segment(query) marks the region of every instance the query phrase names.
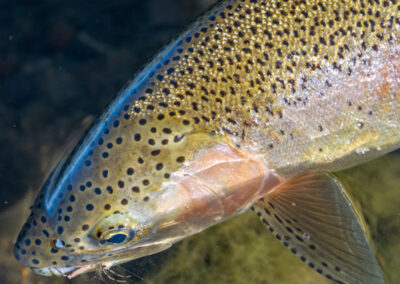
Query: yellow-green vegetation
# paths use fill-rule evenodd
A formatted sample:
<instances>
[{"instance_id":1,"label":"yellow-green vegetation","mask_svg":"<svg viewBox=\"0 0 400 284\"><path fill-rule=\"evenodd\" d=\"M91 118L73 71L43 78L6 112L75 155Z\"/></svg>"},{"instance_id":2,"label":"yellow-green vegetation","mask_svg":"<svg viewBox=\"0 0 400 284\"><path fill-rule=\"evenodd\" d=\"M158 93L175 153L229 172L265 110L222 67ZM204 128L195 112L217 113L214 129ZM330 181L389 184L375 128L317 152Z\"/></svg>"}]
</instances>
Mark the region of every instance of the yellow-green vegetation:
<instances>
[{"instance_id":1,"label":"yellow-green vegetation","mask_svg":"<svg viewBox=\"0 0 400 284\"><path fill-rule=\"evenodd\" d=\"M266 229L256 217L253 212L248 212L229 221L211 228L176 245L173 252L161 266L159 270L145 276L145 283L300 283L331 283L307 267L278 242ZM377 256L387 279L388 283L398 283L400 276L400 217L400 154L391 154L358 167L346 170L336 174L345 186L355 202L359 203L369 228L377 252Z\"/></svg>"},{"instance_id":2,"label":"yellow-green vegetation","mask_svg":"<svg viewBox=\"0 0 400 284\"><path fill-rule=\"evenodd\" d=\"M376 250L376 254L388 283L399 283L400 279L400 173L400 154L397 152L373 161L361 166L338 173L340 179L355 201L359 203L368 225L371 237Z\"/></svg>"},{"instance_id":3,"label":"yellow-green vegetation","mask_svg":"<svg viewBox=\"0 0 400 284\"><path fill-rule=\"evenodd\" d=\"M145 282L149 283L296 283L300 279L305 283L328 283L324 278L305 266L288 250L268 232L266 228L258 219L253 212L248 212L227 222L214 227L184 241L177 245L173 256L170 261L165 262L159 272L153 275L149 275Z\"/></svg>"}]
</instances>

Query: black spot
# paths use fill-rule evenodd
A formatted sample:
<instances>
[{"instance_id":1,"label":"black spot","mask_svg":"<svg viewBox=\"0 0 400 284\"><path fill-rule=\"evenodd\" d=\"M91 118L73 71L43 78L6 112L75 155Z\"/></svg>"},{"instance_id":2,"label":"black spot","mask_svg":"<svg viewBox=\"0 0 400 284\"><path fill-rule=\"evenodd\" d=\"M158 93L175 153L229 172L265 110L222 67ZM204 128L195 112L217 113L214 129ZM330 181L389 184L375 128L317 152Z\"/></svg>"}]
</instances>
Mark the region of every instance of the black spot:
<instances>
[{"instance_id":1,"label":"black spot","mask_svg":"<svg viewBox=\"0 0 400 284\"><path fill-rule=\"evenodd\" d=\"M36 259L32 259L32 263L36 265L37 265L41 262L40 261Z\"/></svg>"},{"instance_id":2,"label":"black spot","mask_svg":"<svg viewBox=\"0 0 400 284\"><path fill-rule=\"evenodd\" d=\"M93 204L87 204L86 206L86 210L91 211L95 208L94 207Z\"/></svg>"},{"instance_id":3,"label":"black spot","mask_svg":"<svg viewBox=\"0 0 400 284\"><path fill-rule=\"evenodd\" d=\"M165 134L171 134L172 133L171 129L167 128L164 128L163 131Z\"/></svg>"},{"instance_id":4,"label":"black spot","mask_svg":"<svg viewBox=\"0 0 400 284\"><path fill-rule=\"evenodd\" d=\"M48 239L49 235L49 234L47 230L42 230L42 232Z\"/></svg>"},{"instance_id":5,"label":"black spot","mask_svg":"<svg viewBox=\"0 0 400 284\"><path fill-rule=\"evenodd\" d=\"M275 213L274 216L278 222L282 224L282 220L278 217L280 216L277 216Z\"/></svg>"},{"instance_id":6,"label":"black spot","mask_svg":"<svg viewBox=\"0 0 400 284\"><path fill-rule=\"evenodd\" d=\"M113 193L113 188L111 186L107 186L106 190L111 194Z\"/></svg>"}]
</instances>

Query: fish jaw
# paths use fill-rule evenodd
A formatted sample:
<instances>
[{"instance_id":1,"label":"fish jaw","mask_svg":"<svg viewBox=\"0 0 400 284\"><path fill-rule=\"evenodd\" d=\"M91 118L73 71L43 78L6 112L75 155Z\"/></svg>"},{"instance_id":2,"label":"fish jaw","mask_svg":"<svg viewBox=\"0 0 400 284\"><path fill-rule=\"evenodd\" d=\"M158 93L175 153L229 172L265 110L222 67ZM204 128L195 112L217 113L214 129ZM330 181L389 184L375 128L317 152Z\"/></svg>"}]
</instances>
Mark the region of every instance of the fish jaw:
<instances>
[{"instance_id":1,"label":"fish jaw","mask_svg":"<svg viewBox=\"0 0 400 284\"><path fill-rule=\"evenodd\" d=\"M80 266L62 267L55 266L53 267L31 267L32 271L40 275L50 277L48 276L64 277L72 279L82 274L100 269L107 270L114 266L119 265L138 258L157 253L170 248L172 244L168 242L160 242L158 243L144 244L123 249L119 248L115 249L120 252L113 251L102 255L103 256L92 263L85 265ZM108 259L107 256L115 252L118 256L118 258L114 260L103 260Z\"/></svg>"},{"instance_id":2,"label":"fish jaw","mask_svg":"<svg viewBox=\"0 0 400 284\"><path fill-rule=\"evenodd\" d=\"M71 279L79 275L80 274L91 271L95 269L96 269L96 265L86 265L88 266L80 267L81 268L73 267L52 267L36 268L32 268L32 272L33 271L38 274L44 276L63 276L68 278Z\"/></svg>"}]
</instances>

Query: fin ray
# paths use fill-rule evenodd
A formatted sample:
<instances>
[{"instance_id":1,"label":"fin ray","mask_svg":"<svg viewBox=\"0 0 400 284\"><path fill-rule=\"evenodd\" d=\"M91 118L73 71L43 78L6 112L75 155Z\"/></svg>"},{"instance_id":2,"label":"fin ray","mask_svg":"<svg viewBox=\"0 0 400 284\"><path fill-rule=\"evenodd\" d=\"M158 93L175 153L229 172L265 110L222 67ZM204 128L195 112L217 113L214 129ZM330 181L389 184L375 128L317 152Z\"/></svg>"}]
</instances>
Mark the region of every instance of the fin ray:
<instances>
[{"instance_id":1,"label":"fin ray","mask_svg":"<svg viewBox=\"0 0 400 284\"><path fill-rule=\"evenodd\" d=\"M289 180L278 186L253 204L252 208L263 222L275 236L279 240L311 268L324 275L329 279L337 283L384 283L382 273L365 236L365 229L359 219L339 182L328 174L322 173L309 173Z\"/></svg>"}]
</instances>

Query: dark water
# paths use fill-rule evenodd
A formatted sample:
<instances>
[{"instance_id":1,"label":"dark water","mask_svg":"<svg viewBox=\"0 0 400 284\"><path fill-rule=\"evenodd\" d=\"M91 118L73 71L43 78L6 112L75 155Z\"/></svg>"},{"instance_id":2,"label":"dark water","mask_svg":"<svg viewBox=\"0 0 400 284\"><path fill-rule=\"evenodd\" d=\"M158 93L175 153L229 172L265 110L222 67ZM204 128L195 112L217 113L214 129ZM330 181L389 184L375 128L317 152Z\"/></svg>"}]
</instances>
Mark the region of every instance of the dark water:
<instances>
[{"instance_id":1,"label":"dark water","mask_svg":"<svg viewBox=\"0 0 400 284\"><path fill-rule=\"evenodd\" d=\"M59 278L47 278L35 275L14 260L11 250L17 233L28 214L28 208L36 191L49 170L67 146L69 141L80 134L91 121L101 114L105 107L137 70L169 40L216 0L117 0L78 1L0 0L0 232L0 283L103 283L114 283L98 275L90 274L71 281ZM306 267L274 240L253 214L249 212L228 222L205 231L160 254L129 263L115 271L130 277L126 280L130 283L296 283L328 283L324 279ZM340 173L350 192L361 205L370 227L377 254L389 283L400 283L400 213L400 154L393 154L363 166Z\"/></svg>"},{"instance_id":2,"label":"dark water","mask_svg":"<svg viewBox=\"0 0 400 284\"><path fill-rule=\"evenodd\" d=\"M57 155L71 138L81 132L86 121L101 114L107 104L146 61L154 54L173 36L179 32L214 1L196 0L155 0L145 1L129 0L107 1L70 1L0 0L0 110L2 135L0 137L0 159L5 162L0 164L0 210L16 201L31 187L36 188L49 165L52 155ZM12 187L13 195L8 194Z\"/></svg>"}]
</instances>

